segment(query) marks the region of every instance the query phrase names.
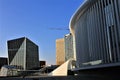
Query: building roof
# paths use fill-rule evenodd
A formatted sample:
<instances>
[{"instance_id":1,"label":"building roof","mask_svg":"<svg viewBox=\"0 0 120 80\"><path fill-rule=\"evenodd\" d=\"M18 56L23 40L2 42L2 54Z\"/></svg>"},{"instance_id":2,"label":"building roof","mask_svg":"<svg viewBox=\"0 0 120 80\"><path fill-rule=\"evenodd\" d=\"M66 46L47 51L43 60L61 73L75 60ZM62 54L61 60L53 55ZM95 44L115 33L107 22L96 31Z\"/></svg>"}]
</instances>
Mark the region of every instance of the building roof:
<instances>
[{"instance_id":1,"label":"building roof","mask_svg":"<svg viewBox=\"0 0 120 80\"><path fill-rule=\"evenodd\" d=\"M91 4L92 3L95 1L98 1L96 0L85 0L82 4L81 6L80 4L80 6L75 12L71 18L70 21L69 26L70 30L74 28L74 25L75 23L78 19L84 12L88 7L89 9L89 7ZM72 32L72 31L71 30L71 32Z\"/></svg>"}]
</instances>

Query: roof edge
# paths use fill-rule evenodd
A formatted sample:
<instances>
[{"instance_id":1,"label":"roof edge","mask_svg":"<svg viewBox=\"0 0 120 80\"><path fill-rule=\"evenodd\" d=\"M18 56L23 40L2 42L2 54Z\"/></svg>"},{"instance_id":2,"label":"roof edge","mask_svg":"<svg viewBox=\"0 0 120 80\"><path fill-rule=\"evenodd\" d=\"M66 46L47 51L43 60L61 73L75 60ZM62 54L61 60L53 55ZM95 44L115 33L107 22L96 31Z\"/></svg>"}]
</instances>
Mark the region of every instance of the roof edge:
<instances>
[{"instance_id":1,"label":"roof edge","mask_svg":"<svg viewBox=\"0 0 120 80\"><path fill-rule=\"evenodd\" d=\"M74 28L75 20L76 22L78 15L80 17L86 9L87 8L90 6L90 2L94 1L96 0L85 0L78 8L72 16L69 23L69 28L72 33L73 33L72 30Z\"/></svg>"}]
</instances>

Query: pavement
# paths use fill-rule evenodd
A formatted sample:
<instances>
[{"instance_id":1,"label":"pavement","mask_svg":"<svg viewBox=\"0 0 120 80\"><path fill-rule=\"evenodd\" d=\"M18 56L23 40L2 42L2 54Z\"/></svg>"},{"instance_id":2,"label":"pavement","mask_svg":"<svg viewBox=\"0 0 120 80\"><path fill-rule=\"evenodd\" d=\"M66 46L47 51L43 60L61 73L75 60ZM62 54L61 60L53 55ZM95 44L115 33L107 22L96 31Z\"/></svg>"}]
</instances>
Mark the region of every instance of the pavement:
<instances>
[{"instance_id":1,"label":"pavement","mask_svg":"<svg viewBox=\"0 0 120 80\"><path fill-rule=\"evenodd\" d=\"M93 76L85 75L81 75L77 76L37 76L31 77L33 76L29 76L22 78L24 77L1 77L0 80L120 80L120 78L119 77L115 77L100 75L102 76L92 75Z\"/></svg>"}]
</instances>

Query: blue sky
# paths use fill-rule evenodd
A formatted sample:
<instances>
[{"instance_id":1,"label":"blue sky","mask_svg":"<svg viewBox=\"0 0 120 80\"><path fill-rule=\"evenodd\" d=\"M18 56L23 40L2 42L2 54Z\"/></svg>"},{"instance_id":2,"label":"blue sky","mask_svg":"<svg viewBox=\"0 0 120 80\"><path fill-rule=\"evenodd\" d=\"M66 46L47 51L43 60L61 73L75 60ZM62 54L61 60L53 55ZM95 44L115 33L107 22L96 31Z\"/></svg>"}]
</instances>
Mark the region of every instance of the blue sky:
<instances>
[{"instance_id":1,"label":"blue sky","mask_svg":"<svg viewBox=\"0 0 120 80\"><path fill-rule=\"evenodd\" d=\"M56 53L55 44L56 39L61 38L63 38L65 34L67 34L70 32L67 30L52 30L49 28L59 28L68 29L69 22L71 17L76 10L84 0L0 0L0 57L7 57L7 40L15 39L18 38L23 37L27 37L39 46L39 59L42 60L46 60L47 62L47 64L54 64L56 63L55 60Z\"/></svg>"}]
</instances>

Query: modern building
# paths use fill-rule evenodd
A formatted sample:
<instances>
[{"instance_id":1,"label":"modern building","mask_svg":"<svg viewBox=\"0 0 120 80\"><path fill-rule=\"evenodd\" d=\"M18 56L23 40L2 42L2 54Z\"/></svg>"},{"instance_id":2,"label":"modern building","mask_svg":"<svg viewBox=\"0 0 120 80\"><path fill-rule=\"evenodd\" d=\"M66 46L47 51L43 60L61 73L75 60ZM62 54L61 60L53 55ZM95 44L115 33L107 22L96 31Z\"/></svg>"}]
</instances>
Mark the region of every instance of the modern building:
<instances>
[{"instance_id":1,"label":"modern building","mask_svg":"<svg viewBox=\"0 0 120 80\"><path fill-rule=\"evenodd\" d=\"M40 63L40 67L42 68L46 66L46 61L39 61Z\"/></svg>"},{"instance_id":2,"label":"modern building","mask_svg":"<svg viewBox=\"0 0 120 80\"><path fill-rule=\"evenodd\" d=\"M65 45L64 38L60 39L57 39L56 42L56 65L60 65L64 63L65 61Z\"/></svg>"},{"instance_id":3,"label":"modern building","mask_svg":"<svg viewBox=\"0 0 120 80\"><path fill-rule=\"evenodd\" d=\"M3 65L7 65L8 63L8 58L2 57L0 57L0 70Z\"/></svg>"},{"instance_id":4,"label":"modern building","mask_svg":"<svg viewBox=\"0 0 120 80\"><path fill-rule=\"evenodd\" d=\"M120 65L120 0L85 0L85 1L77 10L72 17L70 23L70 29L73 36L73 40L74 52L76 56L76 64L77 68L83 69L87 68L98 67L107 67L111 66Z\"/></svg>"},{"instance_id":5,"label":"modern building","mask_svg":"<svg viewBox=\"0 0 120 80\"><path fill-rule=\"evenodd\" d=\"M21 38L10 40L7 42L8 48L8 61L9 65L15 66L20 69L25 70L31 69L37 67L39 67L39 59L38 46L30 40L28 38L24 37Z\"/></svg>"},{"instance_id":6,"label":"modern building","mask_svg":"<svg viewBox=\"0 0 120 80\"><path fill-rule=\"evenodd\" d=\"M2 67L0 73L1 78L2 77L5 77L10 76L8 77L13 76L17 76L17 70L15 66L11 66L5 65L3 66Z\"/></svg>"},{"instance_id":7,"label":"modern building","mask_svg":"<svg viewBox=\"0 0 120 80\"><path fill-rule=\"evenodd\" d=\"M70 60L68 59L74 58L73 43L73 37L71 33L69 34L68 34L64 36L65 46L65 61Z\"/></svg>"}]
</instances>

